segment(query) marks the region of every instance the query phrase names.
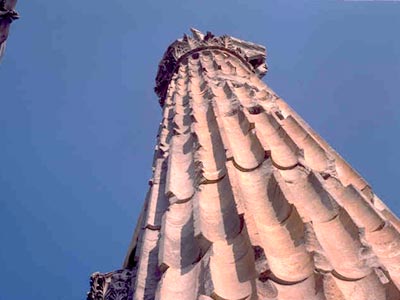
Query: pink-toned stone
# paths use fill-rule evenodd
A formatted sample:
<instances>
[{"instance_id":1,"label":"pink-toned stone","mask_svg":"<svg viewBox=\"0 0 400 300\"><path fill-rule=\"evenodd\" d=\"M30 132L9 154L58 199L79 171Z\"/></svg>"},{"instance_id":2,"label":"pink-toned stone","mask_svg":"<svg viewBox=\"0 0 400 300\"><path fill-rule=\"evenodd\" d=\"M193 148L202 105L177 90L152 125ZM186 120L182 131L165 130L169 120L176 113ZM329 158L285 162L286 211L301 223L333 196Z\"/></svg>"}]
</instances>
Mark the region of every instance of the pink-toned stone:
<instances>
[{"instance_id":1,"label":"pink-toned stone","mask_svg":"<svg viewBox=\"0 0 400 300\"><path fill-rule=\"evenodd\" d=\"M104 277L116 278L121 274L134 283L127 300L161 299L246 300L266 299L275 300L398 300L400 296L400 221L374 193L368 183L305 122L291 107L260 79L266 72L265 47L226 36L218 37L192 29L193 37L186 36L170 45L161 62L156 80L156 90L163 110L153 162L153 172L147 197L124 264L125 271ZM94 300L98 291L105 292L119 283L108 282L105 286L98 280L93 284L88 300Z\"/></svg>"}]
</instances>

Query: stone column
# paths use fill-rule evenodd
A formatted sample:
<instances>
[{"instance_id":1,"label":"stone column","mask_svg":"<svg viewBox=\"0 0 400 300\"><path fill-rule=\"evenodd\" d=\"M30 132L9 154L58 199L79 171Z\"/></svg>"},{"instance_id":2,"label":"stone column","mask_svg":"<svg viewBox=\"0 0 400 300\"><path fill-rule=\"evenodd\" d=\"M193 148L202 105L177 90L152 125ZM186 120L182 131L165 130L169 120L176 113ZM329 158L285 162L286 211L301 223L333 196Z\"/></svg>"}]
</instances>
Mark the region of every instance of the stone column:
<instances>
[{"instance_id":1,"label":"stone column","mask_svg":"<svg viewBox=\"0 0 400 300\"><path fill-rule=\"evenodd\" d=\"M149 191L123 267L130 276L132 299L187 300L196 299L254 300L258 299L287 300L400 300L400 246L399 220L374 193L368 183L338 154L282 99L260 79L267 71L264 47L227 36L218 37L192 29L193 36L184 36L170 45L160 62L155 89L163 110L163 115L158 134ZM108 287L93 282L102 291L103 299L115 299L107 296Z\"/></svg>"}]
</instances>

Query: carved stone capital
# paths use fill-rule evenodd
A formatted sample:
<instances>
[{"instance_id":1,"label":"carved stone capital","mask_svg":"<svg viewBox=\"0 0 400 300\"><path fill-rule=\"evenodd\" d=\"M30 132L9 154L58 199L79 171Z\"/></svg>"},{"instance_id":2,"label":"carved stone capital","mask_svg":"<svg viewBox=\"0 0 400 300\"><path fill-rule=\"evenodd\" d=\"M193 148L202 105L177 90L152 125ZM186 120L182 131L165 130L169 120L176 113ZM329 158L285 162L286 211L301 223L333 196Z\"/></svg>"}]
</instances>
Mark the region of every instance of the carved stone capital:
<instances>
[{"instance_id":1,"label":"carved stone capital","mask_svg":"<svg viewBox=\"0 0 400 300\"><path fill-rule=\"evenodd\" d=\"M14 10L14 5L16 4L11 2L17 2L15 1L0 0L0 22L4 20L8 21L10 23L15 20L19 18L19 14Z\"/></svg>"},{"instance_id":2,"label":"carved stone capital","mask_svg":"<svg viewBox=\"0 0 400 300\"><path fill-rule=\"evenodd\" d=\"M204 34L198 30L192 28L192 37L185 35L171 44L168 48L159 64L158 71L156 78L156 82L155 91L159 97L160 106L163 106L169 83L173 75L176 71L181 61L186 57L202 50L211 49L218 49L229 53L235 56L242 61L245 66L260 77L264 76L268 69L266 62L266 48L260 45L225 35L218 37L214 36L210 31Z\"/></svg>"},{"instance_id":3,"label":"carved stone capital","mask_svg":"<svg viewBox=\"0 0 400 300\"><path fill-rule=\"evenodd\" d=\"M103 274L98 272L91 275L90 281L90 291L87 296L87 300L132 300L133 295L133 291L134 271L127 269L123 269Z\"/></svg>"},{"instance_id":4,"label":"carved stone capital","mask_svg":"<svg viewBox=\"0 0 400 300\"><path fill-rule=\"evenodd\" d=\"M6 41L8 37L10 25L14 20L19 18L19 17L18 13L14 10L16 2L16 0L0 0L0 61L4 53L5 49Z\"/></svg>"}]
</instances>

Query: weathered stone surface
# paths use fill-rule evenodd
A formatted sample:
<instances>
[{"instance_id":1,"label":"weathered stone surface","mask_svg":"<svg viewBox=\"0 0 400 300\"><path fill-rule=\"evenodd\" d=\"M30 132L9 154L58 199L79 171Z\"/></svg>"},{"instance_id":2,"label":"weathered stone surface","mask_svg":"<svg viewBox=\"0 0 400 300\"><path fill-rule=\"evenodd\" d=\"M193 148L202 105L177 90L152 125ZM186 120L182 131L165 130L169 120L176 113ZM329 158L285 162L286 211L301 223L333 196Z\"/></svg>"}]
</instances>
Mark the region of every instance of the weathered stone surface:
<instances>
[{"instance_id":1,"label":"weathered stone surface","mask_svg":"<svg viewBox=\"0 0 400 300\"><path fill-rule=\"evenodd\" d=\"M104 274L98 273L94 273L91 277L91 289L87 297L88 300L132 300L133 294L132 284L135 278L135 270L121 269L123 270L119 270Z\"/></svg>"},{"instance_id":2,"label":"weathered stone surface","mask_svg":"<svg viewBox=\"0 0 400 300\"><path fill-rule=\"evenodd\" d=\"M160 63L156 79L156 85L155 90L160 99L160 104L164 105L164 100L171 78L182 60L190 55L195 58L197 52L204 49L220 49L236 56L248 69L252 70L261 77L265 75L267 71L267 67L265 63L265 48L259 45L234 38L226 35L219 37L214 36L210 31L205 35L201 33L200 35L197 29L192 29L193 37L185 35L182 39L177 40L169 46Z\"/></svg>"},{"instance_id":3,"label":"weathered stone surface","mask_svg":"<svg viewBox=\"0 0 400 300\"><path fill-rule=\"evenodd\" d=\"M153 163L153 171L148 195L124 265L125 270L106 274L94 274L89 299L164 300L228 299L321 300L398 300L400 293L400 222L374 193L366 181L281 99L260 78L266 71L264 47L227 36L217 37L210 33L205 34L193 29L193 37L185 36L171 44L160 63L156 81L156 89L163 111Z\"/></svg>"}]
</instances>

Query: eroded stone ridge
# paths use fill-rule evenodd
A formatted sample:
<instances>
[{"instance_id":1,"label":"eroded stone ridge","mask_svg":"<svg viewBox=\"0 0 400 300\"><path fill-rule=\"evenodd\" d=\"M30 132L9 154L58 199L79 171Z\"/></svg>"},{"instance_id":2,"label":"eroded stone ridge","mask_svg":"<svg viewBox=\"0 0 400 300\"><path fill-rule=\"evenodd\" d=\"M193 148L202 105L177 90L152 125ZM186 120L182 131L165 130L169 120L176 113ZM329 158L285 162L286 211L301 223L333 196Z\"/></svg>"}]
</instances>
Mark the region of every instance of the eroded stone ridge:
<instances>
[{"instance_id":1,"label":"eroded stone ridge","mask_svg":"<svg viewBox=\"0 0 400 300\"><path fill-rule=\"evenodd\" d=\"M176 300L218 299L239 300L271 299L276 300L400 300L400 245L399 220L374 193L368 183L292 110L287 103L260 79L258 69L264 67L265 48L229 37L216 38L193 29L194 38L186 36L169 47L160 66L158 84L162 113L153 160L153 175L149 182L149 190L123 266L128 275L114 279L112 274L94 274L89 299ZM241 49L249 49L246 55L238 55L239 50L228 43L244 44ZM258 55L261 60L251 65L252 59ZM105 283L118 282L119 289ZM118 291L120 298L112 298Z\"/></svg>"}]
</instances>

